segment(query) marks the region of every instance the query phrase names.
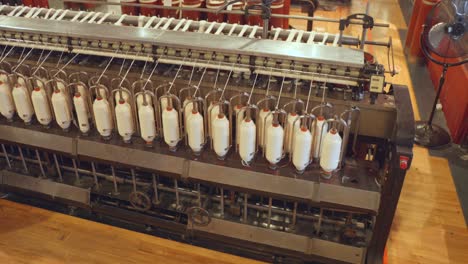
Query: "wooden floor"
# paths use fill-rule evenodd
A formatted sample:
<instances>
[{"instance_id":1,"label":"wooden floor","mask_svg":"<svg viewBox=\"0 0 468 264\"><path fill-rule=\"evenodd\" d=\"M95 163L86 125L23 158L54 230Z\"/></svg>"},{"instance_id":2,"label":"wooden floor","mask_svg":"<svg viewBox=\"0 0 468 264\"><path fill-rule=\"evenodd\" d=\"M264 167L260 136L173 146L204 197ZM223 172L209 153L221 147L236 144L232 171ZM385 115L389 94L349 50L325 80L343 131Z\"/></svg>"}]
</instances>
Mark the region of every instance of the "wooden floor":
<instances>
[{"instance_id":1,"label":"wooden floor","mask_svg":"<svg viewBox=\"0 0 468 264\"><path fill-rule=\"evenodd\" d=\"M6 201L0 199L0 263L255 263L254 261L209 250L158 238L35 208ZM465 224L448 165L446 160L430 156L427 150L415 146L413 166L407 175L388 244L388 263L419 263L423 264L436 263L468 263L468 230ZM402 71L390 81L397 83L405 83L412 87L397 30L407 28L396 0L377 0L372 2L370 12L379 22L388 21L391 25L390 29L375 29L367 35L374 40L384 40L388 32L394 39L397 66ZM320 13L319 15L340 17L345 16L350 12L364 12L366 1L354 0L351 8L339 9L335 12ZM374 48L373 53L377 54L381 63L386 63L386 50ZM331 27L320 23L315 23L316 30L331 31ZM356 35L360 33L358 29L351 29L349 33ZM415 115L419 119L416 105L414 105ZM298 27L303 24L295 23Z\"/></svg>"}]
</instances>

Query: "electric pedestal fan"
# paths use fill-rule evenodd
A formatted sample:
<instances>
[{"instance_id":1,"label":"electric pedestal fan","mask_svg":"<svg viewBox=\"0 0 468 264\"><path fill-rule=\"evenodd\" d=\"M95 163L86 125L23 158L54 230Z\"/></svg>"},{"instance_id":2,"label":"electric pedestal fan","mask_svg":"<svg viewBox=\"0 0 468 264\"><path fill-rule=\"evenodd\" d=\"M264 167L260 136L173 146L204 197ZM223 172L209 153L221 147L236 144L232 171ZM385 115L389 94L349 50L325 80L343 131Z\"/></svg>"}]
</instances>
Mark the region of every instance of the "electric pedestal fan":
<instances>
[{"instance_id":1,"label":"electric pedestal fan","mask_svg":"<svg viewBox=\"0 0 468 264\"><path fill-rule=\"evenodd\" d=\"M433 120L436 107L439 98L444 84L448 68L461 65L468 62L467 56L468 44L468 34L465 34L468 28L468 0L443 0L436 4L430 12L426 20L421 37L421 47L424 54L428 59L437 64L442 66L443 70L440 78L436 96L432 108L429 121L417 121L415 125L415 142L420 145L427 147L436 147L445 145L450 143L450 137L447 131L437 125L433 124ZM441 60L434 58L433 54L437 55Z\"/></svg>"}]
</instances>

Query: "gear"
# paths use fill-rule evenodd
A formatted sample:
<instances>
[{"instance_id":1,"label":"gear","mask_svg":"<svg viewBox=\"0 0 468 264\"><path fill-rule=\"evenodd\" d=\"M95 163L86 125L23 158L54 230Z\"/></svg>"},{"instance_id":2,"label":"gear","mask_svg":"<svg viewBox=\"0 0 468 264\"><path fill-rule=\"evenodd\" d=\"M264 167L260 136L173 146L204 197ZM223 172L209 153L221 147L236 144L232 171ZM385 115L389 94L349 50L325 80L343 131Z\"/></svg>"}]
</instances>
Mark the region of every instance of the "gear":
<instances>
[{"instance_id":1,"label":"gear","mask_svg":"<svg viewBox=\"0 0 468 264\"><path fill-rule=\"evenodd\" d=\"M146 211L150 209L152 204L151 199L148 194L139 191L135 191L130 194L129 199L130 202L135 209L141 211Z\"/></svg>"}]
</instances>

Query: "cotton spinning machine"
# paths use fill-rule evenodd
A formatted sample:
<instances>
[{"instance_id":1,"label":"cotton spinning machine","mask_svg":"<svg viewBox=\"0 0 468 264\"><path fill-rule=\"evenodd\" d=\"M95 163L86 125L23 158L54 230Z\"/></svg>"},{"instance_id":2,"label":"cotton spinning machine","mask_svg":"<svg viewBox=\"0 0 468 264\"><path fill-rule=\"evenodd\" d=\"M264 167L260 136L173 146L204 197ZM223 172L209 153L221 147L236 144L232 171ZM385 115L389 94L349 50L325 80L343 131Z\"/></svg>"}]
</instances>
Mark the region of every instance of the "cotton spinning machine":
<instances>
[{"instance_id":1,"label":"cotton spinning machine","mask_svg":"<svg viewBox=\"0 0 468 264\"><path fill-rule=\"evenodd\" d=\"M379 43L342 34L348 24L362 24L364 31L379 26L370 16L359 14L338 21L341 33L336 34L278 29L266 30L253 26L169 18L125 16L92 12L23 7L0 6L0 189L34 204L44 204L84 217L106 219L117 225L140 227L152 234L271 262L377 263L381 261L405 175L411 163L414 133L412 108L407 86L387 83L385 76L395 74L393 65L385 67L362 49L366 45L380 45L391 49L391 43Z\"/></svg>"}]
</instances>

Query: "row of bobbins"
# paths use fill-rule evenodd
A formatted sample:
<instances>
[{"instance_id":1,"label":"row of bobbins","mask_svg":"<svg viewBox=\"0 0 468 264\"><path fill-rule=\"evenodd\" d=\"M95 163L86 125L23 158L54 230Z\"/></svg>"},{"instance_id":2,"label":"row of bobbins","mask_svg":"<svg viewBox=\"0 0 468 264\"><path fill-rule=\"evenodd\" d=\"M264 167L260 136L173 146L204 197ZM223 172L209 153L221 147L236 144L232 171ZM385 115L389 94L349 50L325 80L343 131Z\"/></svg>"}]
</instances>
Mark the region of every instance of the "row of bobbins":
<instances>
[{"instance_id":1,"label":"row of bobbins","mask_svg":"<svg viewBox=\"0 0 468 264\"><path fill-rule=\"evenodd\" d=\"M161 9L146 7L126 6L122 6L122 14L135 15L169 17L180 18L198 21L201 20L206 20L210 22L225 22L233 24L246 24L254 26L262 26L263 22L261 15L260 1L249 1L245 3L242 1L227 7L228 11L241 11L248 8L251 15L246 17L238 14L229 14L195 11L189 11L169 9ZM202 8L216 10L226 3L221 0L178 0L120 0L124 4L128 3L133 4L139 3L143 4L175 7ZM289 14L289 7L285 4L285 0L274 0L271 5L271 14ZM289 28L289 19L285 18L270 18L270 25L275 28Z\"/></svg>"},{"instance_id":2,"label":"row of bobbins","mask_svg":"<svg viewBox=\"0 0 468 264\"><path fill-rule=\"evenodd\" d=\"M150 80L143 79L131 84L125 79L118 77L110 80L105 76L94 76L89 79L85 72L74 73L69 76L63 71L52 70L48 71L43 68L16 67L14 71L4 61L0 77L1 114L12 121L15 111L26 124L30 124L34 116L41 125L49 127L53 119L66 132L73 122L84 135L88 134L93 124L103 139L110 139L115 130L125 142L130 143L134 135L138 134L150 147L157 136L161 137L171 150L176 151L180 141L185 137L185 144L198 156L207 144L220 159L224 159L233 147L245 166L251 166L260 150L273 169L280 168L285 157L289 155L289 160L300 174L315 161L329 174L340 168L346 151L353 114L360 111L355 107L329 119L325 119L324 109L332 109L331 105L325 104L313 108L311 112L304 111L304 102L295 98L279 109L272 107L278 99L270 95L253 104L248 104L249 93L240 93L228 99L222 97L222 89L214 89L202 97L197 95L198 88L190 85L181 89L177 95L169 92L171 84L164 84L154 88Z\"/></svg>"}]
</instances>

